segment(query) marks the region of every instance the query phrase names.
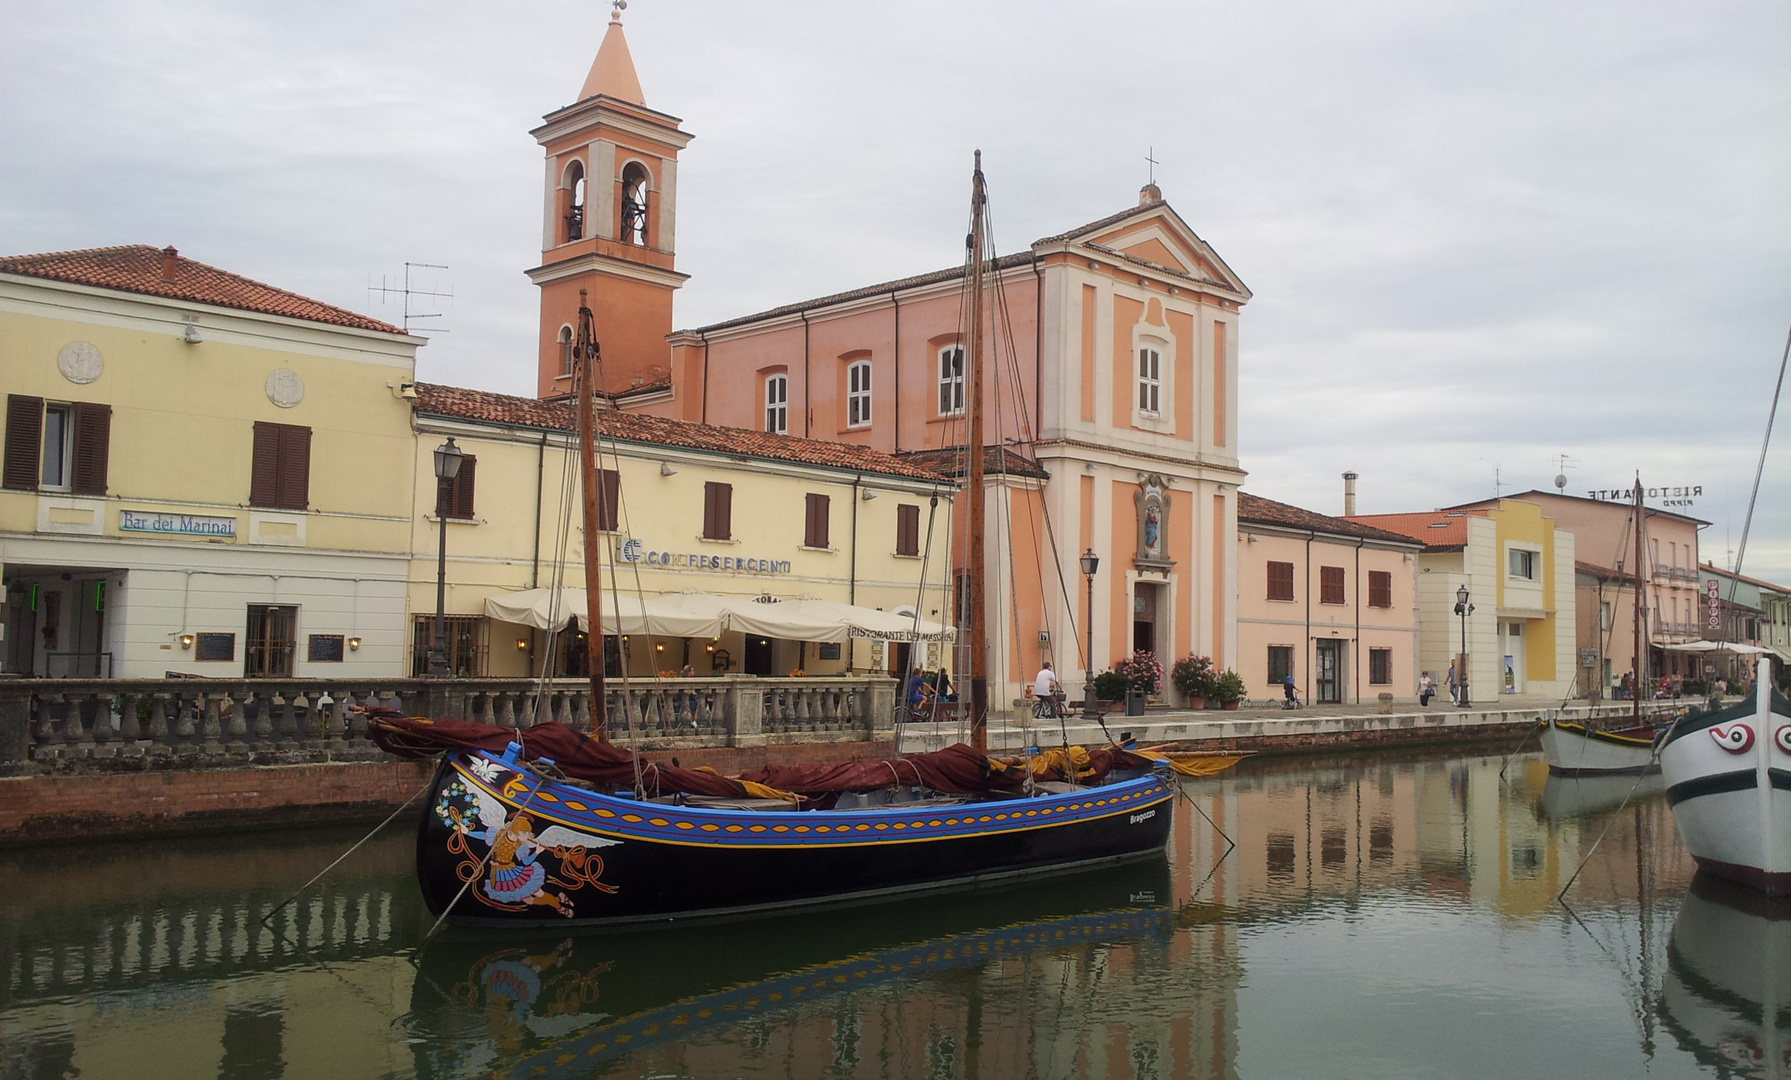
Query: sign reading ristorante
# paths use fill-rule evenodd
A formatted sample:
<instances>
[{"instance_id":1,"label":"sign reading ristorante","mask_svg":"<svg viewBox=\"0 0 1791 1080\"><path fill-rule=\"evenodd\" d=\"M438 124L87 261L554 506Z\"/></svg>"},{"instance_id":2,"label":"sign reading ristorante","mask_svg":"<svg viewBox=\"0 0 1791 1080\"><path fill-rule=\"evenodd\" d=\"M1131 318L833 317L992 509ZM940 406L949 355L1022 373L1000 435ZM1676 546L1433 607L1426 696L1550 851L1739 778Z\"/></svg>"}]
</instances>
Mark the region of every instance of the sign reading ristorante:
<instances>
[{"instance_id":1,"label":"sign reading ristorante","mask_svg":"<svg viewBox=\"0 0 1791 1080\"><path fill-rule=\"evenodd\" d=\"M713 555L650 550L640 540L628 539L621 544L620 555L621 561L669 568L706 570L735 573L791 573L791 561L762 558Z\"/></svg>"},{"instance_id":2,"label":"sign reading ristorante","mask_svg":"<svg viewBox=\"0 0 1791 1080\"><path fill-rule=\"evenodd\" d=\"M183 514L147 513L120 508L117 528L122 532L231 538L236 535L236 519L232 517L220 517Z\"/></svg>"}]
</instances>

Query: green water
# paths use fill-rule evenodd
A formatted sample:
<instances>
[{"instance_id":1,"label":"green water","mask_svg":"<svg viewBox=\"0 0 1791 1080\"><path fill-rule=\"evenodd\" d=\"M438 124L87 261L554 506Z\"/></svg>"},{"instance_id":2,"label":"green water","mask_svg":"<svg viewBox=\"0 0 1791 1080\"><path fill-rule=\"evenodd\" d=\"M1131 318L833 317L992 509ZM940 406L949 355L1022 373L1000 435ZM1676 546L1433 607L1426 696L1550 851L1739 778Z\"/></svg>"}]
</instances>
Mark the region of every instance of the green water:
<instances>
[{"instance_id":1,"label":"green water","mask_svg":"<svg viewBox=\"0 0 1791 1080\"><path fill-rule=\"evenodd\" d=\"M1655 781L1614 812L1634 781L1550 785L1538 759L1463 758L1437 753L1248 762L1221 779L1189 782L1187 792L1212 823L1181 804L1165 857L1127 869L1041 880L1020 888L804 916L620 933L445 931L418 952L429 923L411 874L412 838L403 830L374 840L266 928L261 916L358 837L360 829L31 850L0 856L6 901L0 920L0 1078L717 1077L1658 1077L1791 1075L1791 1012L1786 1011L1791 913L1697 886ZM1591 851L1563 906L1554 896Z\"/></svg>"}]
</instances>

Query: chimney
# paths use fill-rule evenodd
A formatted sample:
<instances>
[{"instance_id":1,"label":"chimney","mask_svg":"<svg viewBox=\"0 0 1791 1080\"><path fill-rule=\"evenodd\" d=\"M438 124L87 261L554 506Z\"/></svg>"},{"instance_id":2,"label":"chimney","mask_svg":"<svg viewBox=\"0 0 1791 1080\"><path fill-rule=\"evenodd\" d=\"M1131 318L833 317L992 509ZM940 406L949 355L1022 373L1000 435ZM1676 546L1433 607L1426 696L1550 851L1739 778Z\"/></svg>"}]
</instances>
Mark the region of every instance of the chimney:
<instances>
[{"instance_id":1,"label":"chimney","mask_svg":"<svg viewBox=\"0 0 1791 1080\"><path fill-rule=\"evenodd\" d=\"M175 278L177 266L178 253L176 248L168 245L162 252L161 278L165 281L172 282Z\"/></svg>"},{"instance_id":2,"label":"chimney","mask_svg":"<svg viewBox=\"0 0 1791 1080\"><path fill-rule=\"evenodd\" d=\"M1348 518L1356 515L1356 482L1359 475L1353 471L1347 471L1342 474L1344 485L1344 502L1343 517Z\"/></svg>"},{"instance_id":3,"label":"chimney","mask_svg":"<svg viewBox=\"0 0 1791 1080\"><path fill-rule=\"evenodd\" d=\"M1141 188L1139 195L1139 206L1146 206L1163 201L1163 196L1159 187L1152 182Z\"/></svg>"}]
</instances>

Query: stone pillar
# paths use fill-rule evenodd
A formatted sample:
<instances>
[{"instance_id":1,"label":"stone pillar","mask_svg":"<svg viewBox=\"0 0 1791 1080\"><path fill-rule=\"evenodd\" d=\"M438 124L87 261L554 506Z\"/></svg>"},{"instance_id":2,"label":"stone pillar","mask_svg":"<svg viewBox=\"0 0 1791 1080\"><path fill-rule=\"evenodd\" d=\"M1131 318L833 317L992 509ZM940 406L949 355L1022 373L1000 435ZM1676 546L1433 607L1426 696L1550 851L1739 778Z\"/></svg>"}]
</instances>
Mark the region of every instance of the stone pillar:
<instances>
[{"instance_id":1,"label":"stone pillar","mask_svg":"<svg viewBox=\"0 0 1791 1080\"><path fill-rule=\"evenodd\" d=\"M725 707L728 745L732 747L763 747L769 742L763 731L763 690L756 678L730 677L730 684L725 692L726 702Z\"/></svg>"},{"instance_id":2,"label":"stone pillar","mask_svg":"<svg viewBox=\"0 0 1791 1080\"><path fill-rule=\"evenodd\" d=\"M23 679L0 676L0 775L15 775L29 769L31 759L30 754L33 742L30 711L31 693Z\"/></svg>"},{"instance_id":3,"label":"stone pillar","mask_svg":"<svg viewBox=\"0 0 1791 1080\"><path fill-rule=\"evenodd\" d=\"M872 679L869 694L869 715L862 718L861 729L870 741L895 739L894 720L897 686L894 681L886 679Z\"/></svg>"}]
</instances>

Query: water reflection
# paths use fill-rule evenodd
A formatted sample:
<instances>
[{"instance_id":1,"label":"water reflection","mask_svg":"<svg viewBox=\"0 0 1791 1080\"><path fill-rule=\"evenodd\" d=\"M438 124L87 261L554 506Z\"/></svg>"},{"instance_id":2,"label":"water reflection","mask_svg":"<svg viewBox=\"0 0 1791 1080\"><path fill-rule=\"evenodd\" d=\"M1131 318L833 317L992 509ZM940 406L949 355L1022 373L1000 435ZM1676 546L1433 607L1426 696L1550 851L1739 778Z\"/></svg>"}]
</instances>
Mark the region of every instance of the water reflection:
<instances>
[{"instance_id":1,"label":"water reflection","mask_svg":"<svg viewBox=\"0 0 1791 1080\"><path fill-rule=\"evenodd\" d=\"M1206 818L1180 806L1164 859L1119 870L1047 879L1019 888L802 916L610 933L448 931L417 952L428 923L412 874L413 839L401 832L372 842L267 928L261 916L357 837L353 831L14 853L1 858L0 1076L420 1077L424 1080L490 1076L995 1077L1202 1077L1332 1075L1784 1076L1786 917L1687 890L1693 874L1656 783L1551 780L1538 757L1465 756L1406 754L1260 761L1186 789ZM1578 869L1565 906L1554 899Z\"/></svg>"}]
</instances>

